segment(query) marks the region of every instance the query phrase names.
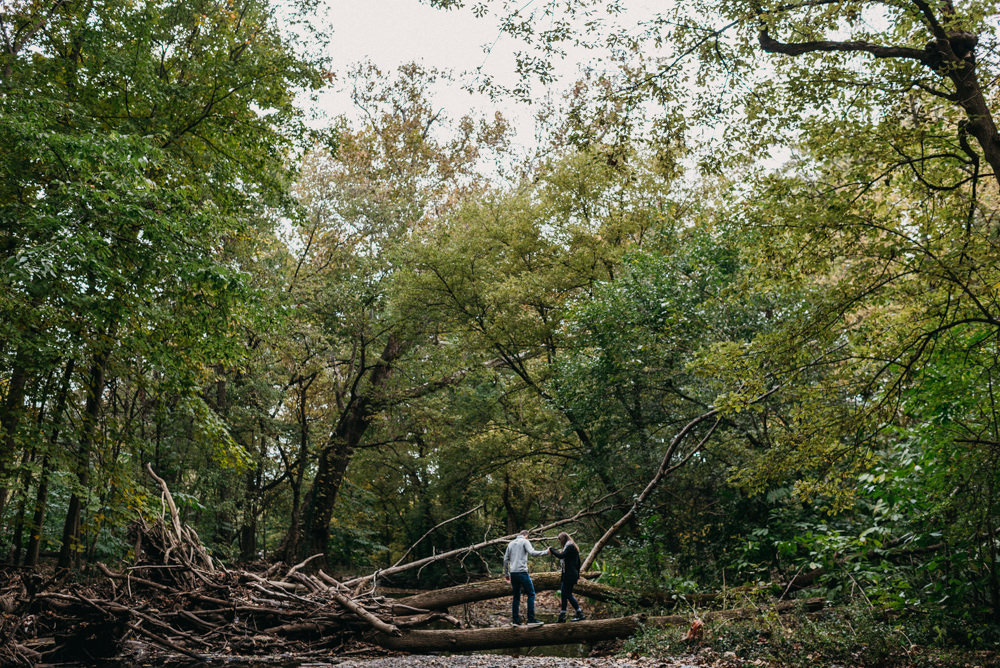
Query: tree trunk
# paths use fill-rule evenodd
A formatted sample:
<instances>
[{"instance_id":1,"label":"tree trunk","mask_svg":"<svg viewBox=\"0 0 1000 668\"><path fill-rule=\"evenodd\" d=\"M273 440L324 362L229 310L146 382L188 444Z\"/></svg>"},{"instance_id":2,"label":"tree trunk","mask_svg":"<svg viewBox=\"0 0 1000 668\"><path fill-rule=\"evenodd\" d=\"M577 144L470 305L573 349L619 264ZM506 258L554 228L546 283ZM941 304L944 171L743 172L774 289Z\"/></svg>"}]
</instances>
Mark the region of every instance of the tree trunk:
<instances>
[{"instance_id":1,"label":"tree trunk","mask_svg":"<svg viewBox=\"0 0 1000 668\"><path fill-rule=\"evenodd\" d=\"M20 563L23 547L23 534L26 523L27 504L29 492L32 482L32 471L28 464L36 460L38 456L38 444L36 440L29 448L25 448L22 457L22 470L19 499L16 513L15 526L12 542L12 548L9 561L14 567ZM39 404L36 420L36 424L39 434L44 433L44 425L46 414L46 408L49 399L53 373L49 373L40 392L33 393L34 398Z\"/></svg>"},{"instance_id":2,"label":"tree trunk","mask_svg":"<svg viewBox=\"0 0 1000 668\"><path fill-rule=\"evenodd\" d=\"M947 72L955 87L955 98L966 114L968 120L966 128L979 144L988 163L992 168L995 180L1000 184L1000 137L989 106L984 96L973 59L961 57L953 52L949 40L938 39L939 44L950 52L952 66Z\"/></svg>"},{"instance_id":3,"label":"tree trunk","mask_svg":"<svg viewBox=\"0 0 1000 668\"><path fill-rule=\"evenodd\" d=\"M89 487L90 459L100 413L105 380L105 367L109 353L103 352L95 357L91 370L87 398L83 415L77 460L77 476L80 490L85 490ZM63 569L69 568L73 554L77 551L80 532L80 521L82 502L78 493L74 492L71 496L64 525L62 543L57 566Z\"/></svg>"},{"instance_id":4,"label":"tree trunk","mask_svg":"<svg viewBox=\"0 0 1000 668\"><path fill-rule=\"evenodd\" d=\"M299 382L299 404L298 408L299 432L299 451L295 466L295 470L291 485L292 503L288 527L285 537L278 549L279 558L285 561L293 561L295 556L299 553L299 545L301 534L301 498L305 472L307 466L310 435L308 422L307 401L308 389L316 377L316 373L312 376Z\"/></svg>"},{"instance_id":5,"label":"tree trunk","mask_svg":"<svg viewBox=\"0 0 1000 668\"><path fill-rule=\"evenodd\" d=\"M319 456L317 473L307 497L306 509L303 520L302 535L298 545L297 556L301 558L318 553L326 553L329 539L329 527L337 495L354 452L368 428L377 408L379 395L392 374L396 360L405 352L408 345L391 334L378 361L370 370L367 389L353 395Z\"/></svg>"},{"instance_id":6,"label":"tree trunk","mask_svg":"<svg viewBox=\"0 0 1000 668\"><path fill-rule=\"evenodd\" d=\"M349 437L335 441L327 446L320 455L317 473L307 497L307 502L301 534L297 543L297 558L302 558L315 553L327 553L329 537L329 527L337 494L342 483L356 444L369 423L364 418L350 419Z\"/></svg>"},{"instance_id":7,"label":"tree trunk","mask_svg":"<svg viewBox=\"0 0 1000 668\"><path fill-rule=\"evenodd\" d=\"M0 518L2 518L9 493L6 479L9 472L9 466L15 456L15 437L23 406L27 376L27 371L20 353L13 369L0 415Z\"/></svg>"},{"instance_id":8,"label":"tree trunk","mask_svg":"<svg viewBox=\"0 0 1000 668\"><path fill-rule=\"evenodd\" d=\"M28 494L31 483L31 472L27 465L31 462L35 455L33 448L31 452L27 450L23 453L22 460L21 491L19 495L14 521L14 528L11 552L9 556L9 563L15 567L20 563L23 544L23 533L26 515Z\"/></svg>"},{"instance_id":9,"label":"tree trunk","mask_svg":"<svg viewBox=\"0 0 1000 668\"><path fill-rule=\"evenodd\" d=\"M511 482L509 472L505 469L504 476L504 485L501 498L503 507L505 511L505 517L507 533L512 534L516 533L524 526L524 519L520 517L512 501L512 493Z\"/></svg>"},{"instance_id":10,"label":"tree trunk","mask_svg":"<svg viewBox=\"0 0 1000 668\"><path fill-rule=\"evenodd\" d=\"M43 458L35 499L34 510L30 528L30 533L25 558L25 566L29 568L36 568L38 561L46 511L49 478L51 473L48 453Z\"/></svg>"},{"instance_id":11,"label":"tree trunk","mask_svg":"<svg viewBox=\"0 0 1000 668\"><path fill-rule=\"evenodd\" d=\"M37 566L46 510L49 478L51 471L49 454L57 445L68 396L70 383L76 360L69 359L64 370L58 397L52 420L52 429L47 450L43 458L36 495L30 535L24 564L31 569Z\"/></svg>"},{"instance_id":12,"label":"tree trunk","mask_svg":"<svg viewBox=\"0 0 1000 668\"><path fill-rule=\"evenodd\" d=\"M257 542L258 528L259 500L260 499L263 462L266 456L266 440L262 430L260 436L257 440L258 446L255 458L257 462L256 467L246 473L245 484L245 498L239 535L240 555L242 561L247 562L254 561L257 557L258 546Z\"/></svg>"}]
</instances>

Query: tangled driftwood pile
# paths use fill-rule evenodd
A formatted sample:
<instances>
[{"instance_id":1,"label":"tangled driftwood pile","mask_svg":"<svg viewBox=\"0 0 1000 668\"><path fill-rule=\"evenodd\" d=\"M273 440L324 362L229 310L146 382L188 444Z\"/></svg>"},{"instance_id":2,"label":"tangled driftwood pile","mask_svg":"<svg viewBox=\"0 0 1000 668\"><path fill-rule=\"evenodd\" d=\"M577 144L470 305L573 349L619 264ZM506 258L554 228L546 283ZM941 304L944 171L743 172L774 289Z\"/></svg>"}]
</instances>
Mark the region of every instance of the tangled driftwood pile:
<instances>
[{"instance_id":1,"label":"tangled driftwood pile","mask_svg":"<svg viewBox=\"0 0 1000 668\"><path fill-rule=\"evenodd\" d=\"M335 583L289 570L281 576L270 578L244 571L199 572L169 561L161 564L141 563L123 573L100 567L105 577L89 585L62 585L55 591L31 591L32 584L23 577L14 578L7 588L8 600L23 601L6 612L0 632L6 641L0 663L47 663L69 660L95 661L108 657L147 651L152 648L201 660L220 654L324 654L343 649L352 639L376 629L394 635L401 628L434 619L447 619L447 614L415 611L370 595L344 591ZM193 575L199 582L193 586L185 582ZM393 618L391 625L382 619Z\"/></svg>"},{"instance_id":2,"label":"tangled driftwood pile","mask_svg":"<svg viewBox=\"0 0 1000 668\"><path fill-rule=\"evenodd\" d=\"M310 560L283 569L280 564L263 573L225 569L215 564L192 528L182 524L166 484L149 470L163 490L164 516L151 524L141 519L134 525L135 565L120 573L98 563L102 576L87 584L68 584L56 576L45 582L38 574L6 572L0 592L0 665L47 663L70 660L98 661L103 658L148 652L153 649L200 660L223 654L307 656L341 651L368 633L396 637L405 629L435 621L458 625L458 621L447 614L393 602L364 589L367 581L351 589L320 570L310 575L302 571Z\"/></svg>"}]
</instances>

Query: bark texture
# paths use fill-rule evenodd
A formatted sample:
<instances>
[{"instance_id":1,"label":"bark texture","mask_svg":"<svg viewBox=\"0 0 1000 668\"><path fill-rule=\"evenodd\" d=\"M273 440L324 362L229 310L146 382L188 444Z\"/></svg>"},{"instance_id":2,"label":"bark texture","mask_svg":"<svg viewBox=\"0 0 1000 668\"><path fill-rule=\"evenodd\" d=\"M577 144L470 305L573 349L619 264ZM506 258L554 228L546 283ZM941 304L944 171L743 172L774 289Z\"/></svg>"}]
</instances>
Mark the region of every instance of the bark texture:
<instances>
[{"instance_id":1,"label":"bark texture","mask_svg":"<svg viewBox=\"0 0 1000 668\"><path fill-rule=\"evenodd\" d=\"M504 579L494 579L425 592L404 598L396 602L417 608L432 610L443 610L456 605L503 597L511 594L511 586ZM604 602L626 603L635 596L630 592L581 578L574 588L574 593L592 599ZM557 572L533 573L531 577L536 591L555 590L560 587L561 575L558 571Z\"/></svg>"}]
</instances>

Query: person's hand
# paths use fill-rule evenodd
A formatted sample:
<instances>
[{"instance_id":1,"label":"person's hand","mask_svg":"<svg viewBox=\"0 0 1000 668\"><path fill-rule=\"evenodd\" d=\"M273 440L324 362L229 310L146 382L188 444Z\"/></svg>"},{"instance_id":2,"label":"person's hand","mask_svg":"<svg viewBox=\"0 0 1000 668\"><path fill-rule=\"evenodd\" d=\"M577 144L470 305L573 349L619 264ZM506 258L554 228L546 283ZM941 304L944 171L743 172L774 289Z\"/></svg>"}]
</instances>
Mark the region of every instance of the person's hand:
<instances>
[{"instance_id":1,"label":"person's hand","mask_svg":"<svg viewBox=\"0 0 1000 668\"><path fill-rule=\"evenodd\" d=\"M548 550L548 551L551 556L554 552L554 548L550 546L549 545Z\"/></svg>"},{"instance_id":2,"label":"person's hand","mask_svg":"<svg viewBox=\"0 0 1000 668\"><path fill-rule=\"evenodd\" d=\"M510 576L508 575L509 576L505 576L505 580L509 585L510 581Z\"/></svg>"}]
</instances>

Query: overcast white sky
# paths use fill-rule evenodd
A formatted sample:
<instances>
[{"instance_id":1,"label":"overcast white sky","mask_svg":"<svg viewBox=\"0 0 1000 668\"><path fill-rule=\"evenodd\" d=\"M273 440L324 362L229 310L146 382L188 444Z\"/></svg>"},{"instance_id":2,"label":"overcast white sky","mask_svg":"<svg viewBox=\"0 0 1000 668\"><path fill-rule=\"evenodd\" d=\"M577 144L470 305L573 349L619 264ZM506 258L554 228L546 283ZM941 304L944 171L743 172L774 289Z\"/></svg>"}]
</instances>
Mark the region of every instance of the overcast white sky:
<instances>
[{"instance_id":1,"label":"overcast white sky","mask_svg":"<svg viewBox=\"0 0 1000 668\"><path fill-rule=\"evenodd\" d=\"M512 39L501 36L495 22L489 19L478 20L469 10L440 11L413 0L327 0L332 34L331 53L335 69L341 75L351 65L368 59L388 74L400 65L415 61L427 66L460 73L472 71L485 63L485 70L505 81L514 81ZM490 111L495 107L484 95L471 95L457 84L440 87L433 92L434 100L454 117L471 110ZM320 109L330 115L353 112L346 86L335 86L320 97ZM517 105L505 104L502 109L507 116L521 115L520 123L530 123L530 111L517 109ZM486 56L483 46L495 44L492 55Z\"/></svg>"},{"instance_id":2,"label":"overcast white sky","mask_svg":"<svg viewBox=\"0 0 1000 668\"><path fill-rule=\"evenodd\" d=\"M368 58L383 66L399 65L414 60L444 68L473 69L484 61L481 45L494 42L498 34L494 21L476 19L468 9L442 11L427 6L415 0L327 0L333 29L333 56L337 62L346 63ZM490 58L489 67L500 66L503 58Z\"/></svg>"},{"instance_id":3,"label":"overcast white sky","mask_svg":"<svg viewBox=\"0 0 1000 668\"><path fill-rule=\"evenodd\" d=\"M345 72L351 64L368 59L387 72L405 63L413 61L457 73L472 72L481 65L486 73L509 85L516 83L514 53L519 46L511 37L501 34L494 15L478 20L468 8L448 11L434 9L416 0L326 0L332 36L331 53L337 72ZM518 130L520 141L530 141L533 136L533 109L510 101L498 105L482 95L473 96L455 85L433 91L433 99L454 117L472 110L490 114L499 108ZM352 107L346 90L327 92L320 97L320 109L330 116L341 113L352 114ZM576 73L583 62L596 57L594 53L580 49L556 67L567 77ZM663 0L634 0L628 21L655 13L654 4L662 9ZM485 54L484 46L492 48Z\"/></svg>"}]
</instances>

